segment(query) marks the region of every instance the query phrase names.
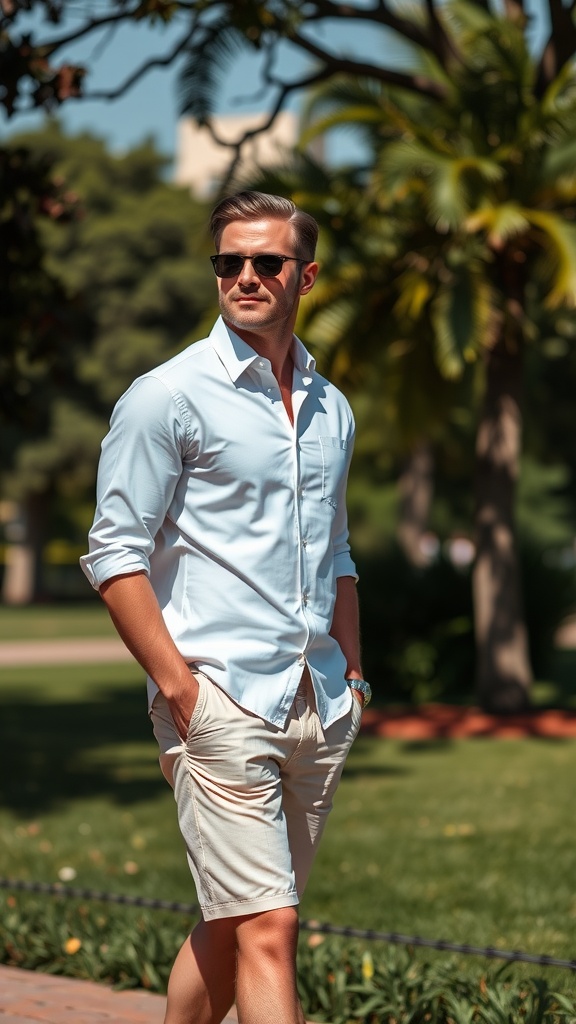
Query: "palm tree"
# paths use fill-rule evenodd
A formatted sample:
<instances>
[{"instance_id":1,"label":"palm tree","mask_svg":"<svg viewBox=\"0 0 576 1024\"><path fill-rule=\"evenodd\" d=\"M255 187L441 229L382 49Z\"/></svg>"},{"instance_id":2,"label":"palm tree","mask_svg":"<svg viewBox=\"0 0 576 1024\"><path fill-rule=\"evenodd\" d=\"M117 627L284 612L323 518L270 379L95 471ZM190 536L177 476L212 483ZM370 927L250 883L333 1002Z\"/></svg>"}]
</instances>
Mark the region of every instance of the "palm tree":
<instances>
[{"instance_id":1,"label":"palm tree","mask_svg":"<svg viewBox=\"0 0 576 1024\"><path fill-rule=\"evenodd\" d=\"M323 183L309 158L300 157L293 174L293 196L319 215L330 254L324 276L307 307L306 337L322 346L335 375L358 381L376 359L395 366L398 389L418 404L421 436L430 436L456 394L459 379L482 391L476 434L475 526L477 555L473 572L478 696L486 710L515 711L528 707L531 670L522 607L514 521L514 502L521 450L523 365L525 349L538 340L538 315L529 316L529 309L557 310L576 301L575 160L576 95L573 64L567 64L544 90L538 67L527 46L523 19L491 15L481 4L448 4L442 14L454 57L447 68L425 51L418 52L421 73L446 96L441 107L434 99L372 80L341 76L315 91L309 103L303 143L343 124L360 131L369 155L366 164L334 174Z\"/></svg>"}]
</instances>

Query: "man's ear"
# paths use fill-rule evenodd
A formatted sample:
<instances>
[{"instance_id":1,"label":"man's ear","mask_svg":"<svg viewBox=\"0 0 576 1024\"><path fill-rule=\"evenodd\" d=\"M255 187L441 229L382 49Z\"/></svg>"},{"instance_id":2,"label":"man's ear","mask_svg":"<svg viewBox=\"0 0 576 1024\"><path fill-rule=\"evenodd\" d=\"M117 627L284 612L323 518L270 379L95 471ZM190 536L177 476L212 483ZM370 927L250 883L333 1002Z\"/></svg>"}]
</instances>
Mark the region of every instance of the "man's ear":
<instances>
[{"instance_id":1,"label":"man's ear","mask_svg":"<svg viewBox=\"0 0 576 1024\"><path fill-rule=\"evenodd\" d=\"M304 266L302 273L302 279L300 289L300 294L303 295L308 293L312 289L319 271L319 265L315 262L310 262Z\"/></svg>"}]
</instances>

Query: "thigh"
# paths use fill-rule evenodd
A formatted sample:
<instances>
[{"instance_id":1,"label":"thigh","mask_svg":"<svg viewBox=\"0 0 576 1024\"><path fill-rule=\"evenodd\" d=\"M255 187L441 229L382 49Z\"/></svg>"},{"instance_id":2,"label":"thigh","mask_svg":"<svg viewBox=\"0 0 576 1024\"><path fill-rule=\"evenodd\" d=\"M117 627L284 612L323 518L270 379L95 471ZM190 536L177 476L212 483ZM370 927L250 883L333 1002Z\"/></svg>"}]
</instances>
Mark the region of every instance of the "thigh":
<instances>
[{"instance_id":1,"label":"thigh","mask_svg":"<svg viewBox=\"0 0 576 1024\"><path fill-rule=\"evenodd\" d=\"M283 808L287 823L289 842L298 895L302 897L333 801L347 756L360 727L362 711L360 703L353 698L350 712L323 731L314 707L310 708L308 714L308 741L303 747L301 755L287 766L287 770L282 773L283 799Z\"/></svg>"},{"instance_id":2,"label":"thigh","mask_svg":"<svg viewBox=\"0 0 576 1024\"><path fill-rule=\"evenodd\" d=\"M169 784L174 788L174 769L176 761L182 754L184 746L176 730L167 701L160 691L155 696L149 712L154 734L159 746L159 761L161 770Z\"/></svg>"},{"instance_id":3,"label":"thigh","mask_svg":"<svg viewBox=\"0 0 576 1024\"><path fill-rule=\"evenodd\" d=\"M202 674L198 672L199 696L183 753L176 764L175 789L180 824L204 917L208 919L249 914L296 904L297 897L282 802L277 735L279 731L238 706L218 687Z\"/></svg>"}]
</instances>

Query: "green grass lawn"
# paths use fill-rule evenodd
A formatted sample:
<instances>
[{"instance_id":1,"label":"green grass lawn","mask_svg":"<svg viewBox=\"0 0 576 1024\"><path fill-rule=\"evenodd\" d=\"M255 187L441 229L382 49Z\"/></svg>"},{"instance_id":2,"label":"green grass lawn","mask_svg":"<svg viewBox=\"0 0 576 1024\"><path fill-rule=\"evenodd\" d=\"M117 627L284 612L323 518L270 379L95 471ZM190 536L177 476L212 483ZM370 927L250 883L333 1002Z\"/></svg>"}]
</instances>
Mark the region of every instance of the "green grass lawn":
<instances>
[{"instance_id":1,"label":"green grass lawn","mask_svg":"<svg viewBox=\"0 0 576 1024\"><path fill-rule=\"evenodd\" d=\"M359 737L350 757L301 912L303 917L349 925L574 958L576 919L574 796L576 743L538 740L506 741L488 740L410 744ZM135 664L11 669L3 672L0 687L0 876L53 882L73 869L73 885L193 902L194 893L177 827L172 796L157 767L155 747L147 717L145 689L141 671ZM558 972L566 985L569 972Z\"/></svg>"},{"instance_id":2,"label":"green grass lawn","mask_svg":"<svg viewBox=\"0 0 576 1024\"><path fill-rule=\"evenodd\" d=\"M0 606L0 641L12 641L91 637L104 637L117 636L105 607L99 599L73 604L59 604L23 607L14 607Z\"/></svg>"}]
</instances>

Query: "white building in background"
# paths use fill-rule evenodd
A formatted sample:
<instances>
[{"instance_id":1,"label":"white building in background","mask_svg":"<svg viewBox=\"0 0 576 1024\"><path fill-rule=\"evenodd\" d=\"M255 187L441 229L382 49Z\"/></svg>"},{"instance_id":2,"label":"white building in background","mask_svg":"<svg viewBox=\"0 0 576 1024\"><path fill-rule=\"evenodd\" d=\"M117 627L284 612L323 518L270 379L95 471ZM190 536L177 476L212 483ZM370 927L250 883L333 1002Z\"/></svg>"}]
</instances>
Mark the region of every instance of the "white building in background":
<instances>
[{"instance_id":1,"label":"white building in background","mask_svg":"<svg viewBox=\"0 0 576 1024\"><path fill-rule=\"evenodd\" d=\"M215 142L207 128L198 126L193 118L182 118L178 123L174 180L176 184L188 186L198 199L209 199L214 195L226 174L234 155L232 150ZM245 175L256 169L282 162L295 146L299 129L299 116L291 111L283 111L277 117L271 128L249 140L243 147L243 158L237 169L241 175ZM229 142L236 142L248 131L260 126L266 122L268 114L240 114L214 117L214 127L219 137Z\"/></svg>"}]
</instances>

